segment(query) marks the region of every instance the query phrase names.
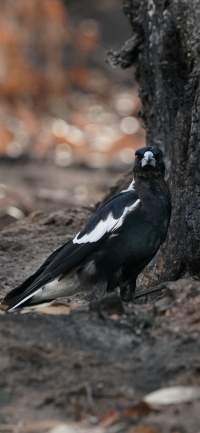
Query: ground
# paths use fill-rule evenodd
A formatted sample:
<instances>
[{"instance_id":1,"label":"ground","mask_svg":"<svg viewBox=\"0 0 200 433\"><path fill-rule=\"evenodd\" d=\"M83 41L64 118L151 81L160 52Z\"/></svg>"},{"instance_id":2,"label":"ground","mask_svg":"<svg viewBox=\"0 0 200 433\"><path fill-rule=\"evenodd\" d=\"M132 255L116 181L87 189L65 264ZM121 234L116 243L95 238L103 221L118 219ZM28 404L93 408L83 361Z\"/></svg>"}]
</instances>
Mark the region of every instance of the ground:
<instances>
[{"instance_id":1,"label":"ground","mask_svg":"<svg viewBox=\"0 0 200 433\"><path fill-rule=\"evenodd\" d=\"M199 345L200 305L200 283L187 276L176 282L169 282L163 285L159 293L138 299L137 303L125 307L123 311L116 310L108 311L103 315L89 309L87 302L78 298L35 312L28 312L24 314L0 314L0 343L1 347L0 368L0 431L5 432L35 433L50 432L66 433L87 432L169 433L198 433L200 424L200 400L166 406L158 405L153 407L143 403L144 396L152 391L176 385L193 386L200 385ZM1 296L21 281L40 264L43 259L69 236L79 229L94 204L102 197L120 174L105 170L103 177L100 172L77 169L60 170L37 165L40 175L38 182L35 167L32 163L28 166L13 168L3 164L1 168L1 182L8 183L11 189L22 187L26 193L34 212L16 222L10 220L8 225L4 216L0 228ZM74 200L74 192L80 184L80 179L86 191L82 202ZM38 188L39 183L46 192L52 190L63 191L63 195L46 193L48 200L43 196ZM57 183L53 182L56 177Z\"/></svg>"}]
</instances>

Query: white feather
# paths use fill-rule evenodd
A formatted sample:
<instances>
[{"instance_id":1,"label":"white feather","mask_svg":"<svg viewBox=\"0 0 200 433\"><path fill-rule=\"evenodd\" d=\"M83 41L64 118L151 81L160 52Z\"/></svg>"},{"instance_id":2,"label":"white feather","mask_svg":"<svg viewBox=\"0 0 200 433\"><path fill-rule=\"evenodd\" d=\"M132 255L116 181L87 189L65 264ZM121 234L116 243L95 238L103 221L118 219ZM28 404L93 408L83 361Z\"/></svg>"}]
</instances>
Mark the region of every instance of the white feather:
<instances>
[{"instance_id":1,"label":"white feather","mask_svg":"<svg viewBox=\"0 0 200 433\"><path fill-rule=\"evenodd\" d=\"M37 289L35 292L30 294L24 298L16 304L11 308L10 307L8 311L10 311L8 312L12 311L22 304L26 301L32 297L34 297L32 296L37 294L35 293L37 293L42 289Z\"/></svg>"},{"instance_id":2,"label":"white feather","mask_svg":"<svg viewBox=\"0 0 200 433\"><path fill-rule=\"evenodd\" d=\"M128 191L132 191L136 188L134 188L135 184L135 180L133 179L129 186L125 189L120 192L124 193Z\"/></svg>"},{"instance_id":3,"label":"white feather","mask_svg":"<svg viewBox=\"0 0 200 433\"><path fill-rule=\"evenodd\" d=\"M80 233L80 232L77 234L73 240L73 243L76 244L97 242L99 240L107 233L112 232L122 226L124 220L127 215L131 212L139 205L140 201L140 199L138 199L130 206L125 207L123 213L120 218L116 219L113 217L112 213L109 214L106 220L101 220L90 233L84 235L80 238L78 238Z\"/></svg>"},{"instance_id":4,"label":"white feather","mask_svg":"<svg viewBox=\"0 0 200 433\"><path fill-rule=\"evenodd\" d=\"M59 297L72 296L77 290L78 285L79 287L79 280L77 275L73 273L72 272L71 276L68 275L67 277L60 280L58 278L52 281L41 288L38 289L34 292L28 295L20 301L15 305L9 309L9 311L13 311L14 310L29 299L32 298L34 302L39 302L47 300L52 300Z\"/></svg>"}]
</instances>

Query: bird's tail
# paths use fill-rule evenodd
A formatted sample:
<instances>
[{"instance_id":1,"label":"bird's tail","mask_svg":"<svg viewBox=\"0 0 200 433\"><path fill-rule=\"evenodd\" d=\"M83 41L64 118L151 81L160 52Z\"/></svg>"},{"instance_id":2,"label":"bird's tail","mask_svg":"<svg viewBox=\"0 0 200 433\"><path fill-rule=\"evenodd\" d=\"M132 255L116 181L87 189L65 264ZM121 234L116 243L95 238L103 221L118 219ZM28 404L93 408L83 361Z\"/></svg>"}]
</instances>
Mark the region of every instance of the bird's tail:
<instances>
[{"instance_id":1,"label":"bird's tail","mask_svg":"<svg viewBox=\"0 0 200 433\"><path fill-rule=\"evenodd\" d=\"M16 288L5 297L1 303L1 309L2 309L8 312L16 310L32 304L33 302L33 300L36 295L41 289L38 289L26 296L22 295L24 294L18 295L15 293L14 292L18 290L20 286Z\"/></svg>"},{"instance_id":2,"label":"bird's tail","mask_svg":"<svg viewBox=\"0 0 200 433\"><path fill-rule=\"evenodd\" d=\"M45 284L37 286L34 290L29 290L30 286L30 279L27 280L19 286L7 294L2 303L1 308L5 310L10 312L16 310L29 306L35 306L46 303L49 303L58 298L71 296L77 293L80 289L80 283L78 275L75 273L73 273L62 279L57 278ZM34 286L34 284L31 285Z\"/></svg>"},{"instance_id":3,"label":"bird's tail","mask_svg":"<svg viewBox=\"0 0 200 433\"><path fill-rule=\"evenodd\" d=\"M85 258L91 252L91 248L94 248L90 242L87 246L83 245L75 245L70 239L68 242L60 247L52 253L34 274L33 274L20 285L9 292L3 300L3 304L7 311L12 311L18 308L21 308L27 304L40 303L46 301L53 300L59 297L71 296L77 292L77 284L80 289L80 284L78 274L76 273L76 269Z\"/></svg>"},{"instance_id":4,"label":"bird's tail","mask_svg":"<svg viewBox=\"0 0 200 433\"><path fill-rule=\"evenodd\" d=\"M38 270L26 279L23 283L16 287L7 294L3 300L0 307L7 311L11 311L29 304L36 301L36 295L42 292L42 288L49 282L55 279L54 276L49 276L45 271L53 258L65 247L63 245L53 252L46 260Z\"/></svg>"}]
</instances>

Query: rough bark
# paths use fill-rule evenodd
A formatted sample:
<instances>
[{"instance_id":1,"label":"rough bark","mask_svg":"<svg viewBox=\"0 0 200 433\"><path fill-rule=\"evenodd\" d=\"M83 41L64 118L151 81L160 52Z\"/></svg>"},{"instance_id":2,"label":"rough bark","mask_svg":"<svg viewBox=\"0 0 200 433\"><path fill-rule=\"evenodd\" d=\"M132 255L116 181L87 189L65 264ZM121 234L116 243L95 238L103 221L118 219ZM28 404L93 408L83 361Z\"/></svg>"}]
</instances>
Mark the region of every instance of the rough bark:
<instances>
[{"instance_id":1,"label":"rough bark","mask_svg":"<svg viewBox=\"0 0 200 433\"><path fill-rule=\"evenodd\" d=\"M200 276L200 148L199 144L200 128L200 84L199 80L200 40L200 0L124 0L124 10L130 22L133 35L132 39L126 43L119 53L113 53L113 61L124 67L135 66L137 79L140 85L140 93L143 104L143 116L146 124L148 145L157 145L164 149L169 162L168 169L170 186L172 194L173 210L172 219L167 242L158 256L160 271L167 278L178 278L184 273L188 272L193 275Z\"/></svg>"}]
</instances>

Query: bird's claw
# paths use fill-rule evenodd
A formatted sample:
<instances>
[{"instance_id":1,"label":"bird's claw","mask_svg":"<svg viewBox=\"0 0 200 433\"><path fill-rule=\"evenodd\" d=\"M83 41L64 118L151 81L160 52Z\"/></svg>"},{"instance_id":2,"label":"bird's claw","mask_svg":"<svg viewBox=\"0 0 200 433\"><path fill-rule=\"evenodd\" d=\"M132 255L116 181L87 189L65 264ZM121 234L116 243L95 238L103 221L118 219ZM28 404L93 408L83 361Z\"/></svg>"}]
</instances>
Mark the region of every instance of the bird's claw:
<instances>
[{"instance_id":1,"label":"bird's claw","mask_svg":"<svg viewBox=\"0 0 200 433\"><path fill-rule=\"evenodd\" d=\"M105 319L114 314L123 314L124 312L123 303L122 305L121 299L118 295L114 294L110 294L112 295L108 295L97 301L92 301L89 306L91 311L97 311L100 317L104 319Z\"/></svg>"},{"instance_id":2,"label":"bird's claw","mask_svg":"<svg viewBox=\"0 0 200 433\"><path fill-rule=\"evenodd\" d=\"M120 296L122 301L127 303L128 302L133 302L134 298L134 292L132 288L133 287L129 287L125 286L127 287L120 287Z\"/></svg>"}]
</instances>

